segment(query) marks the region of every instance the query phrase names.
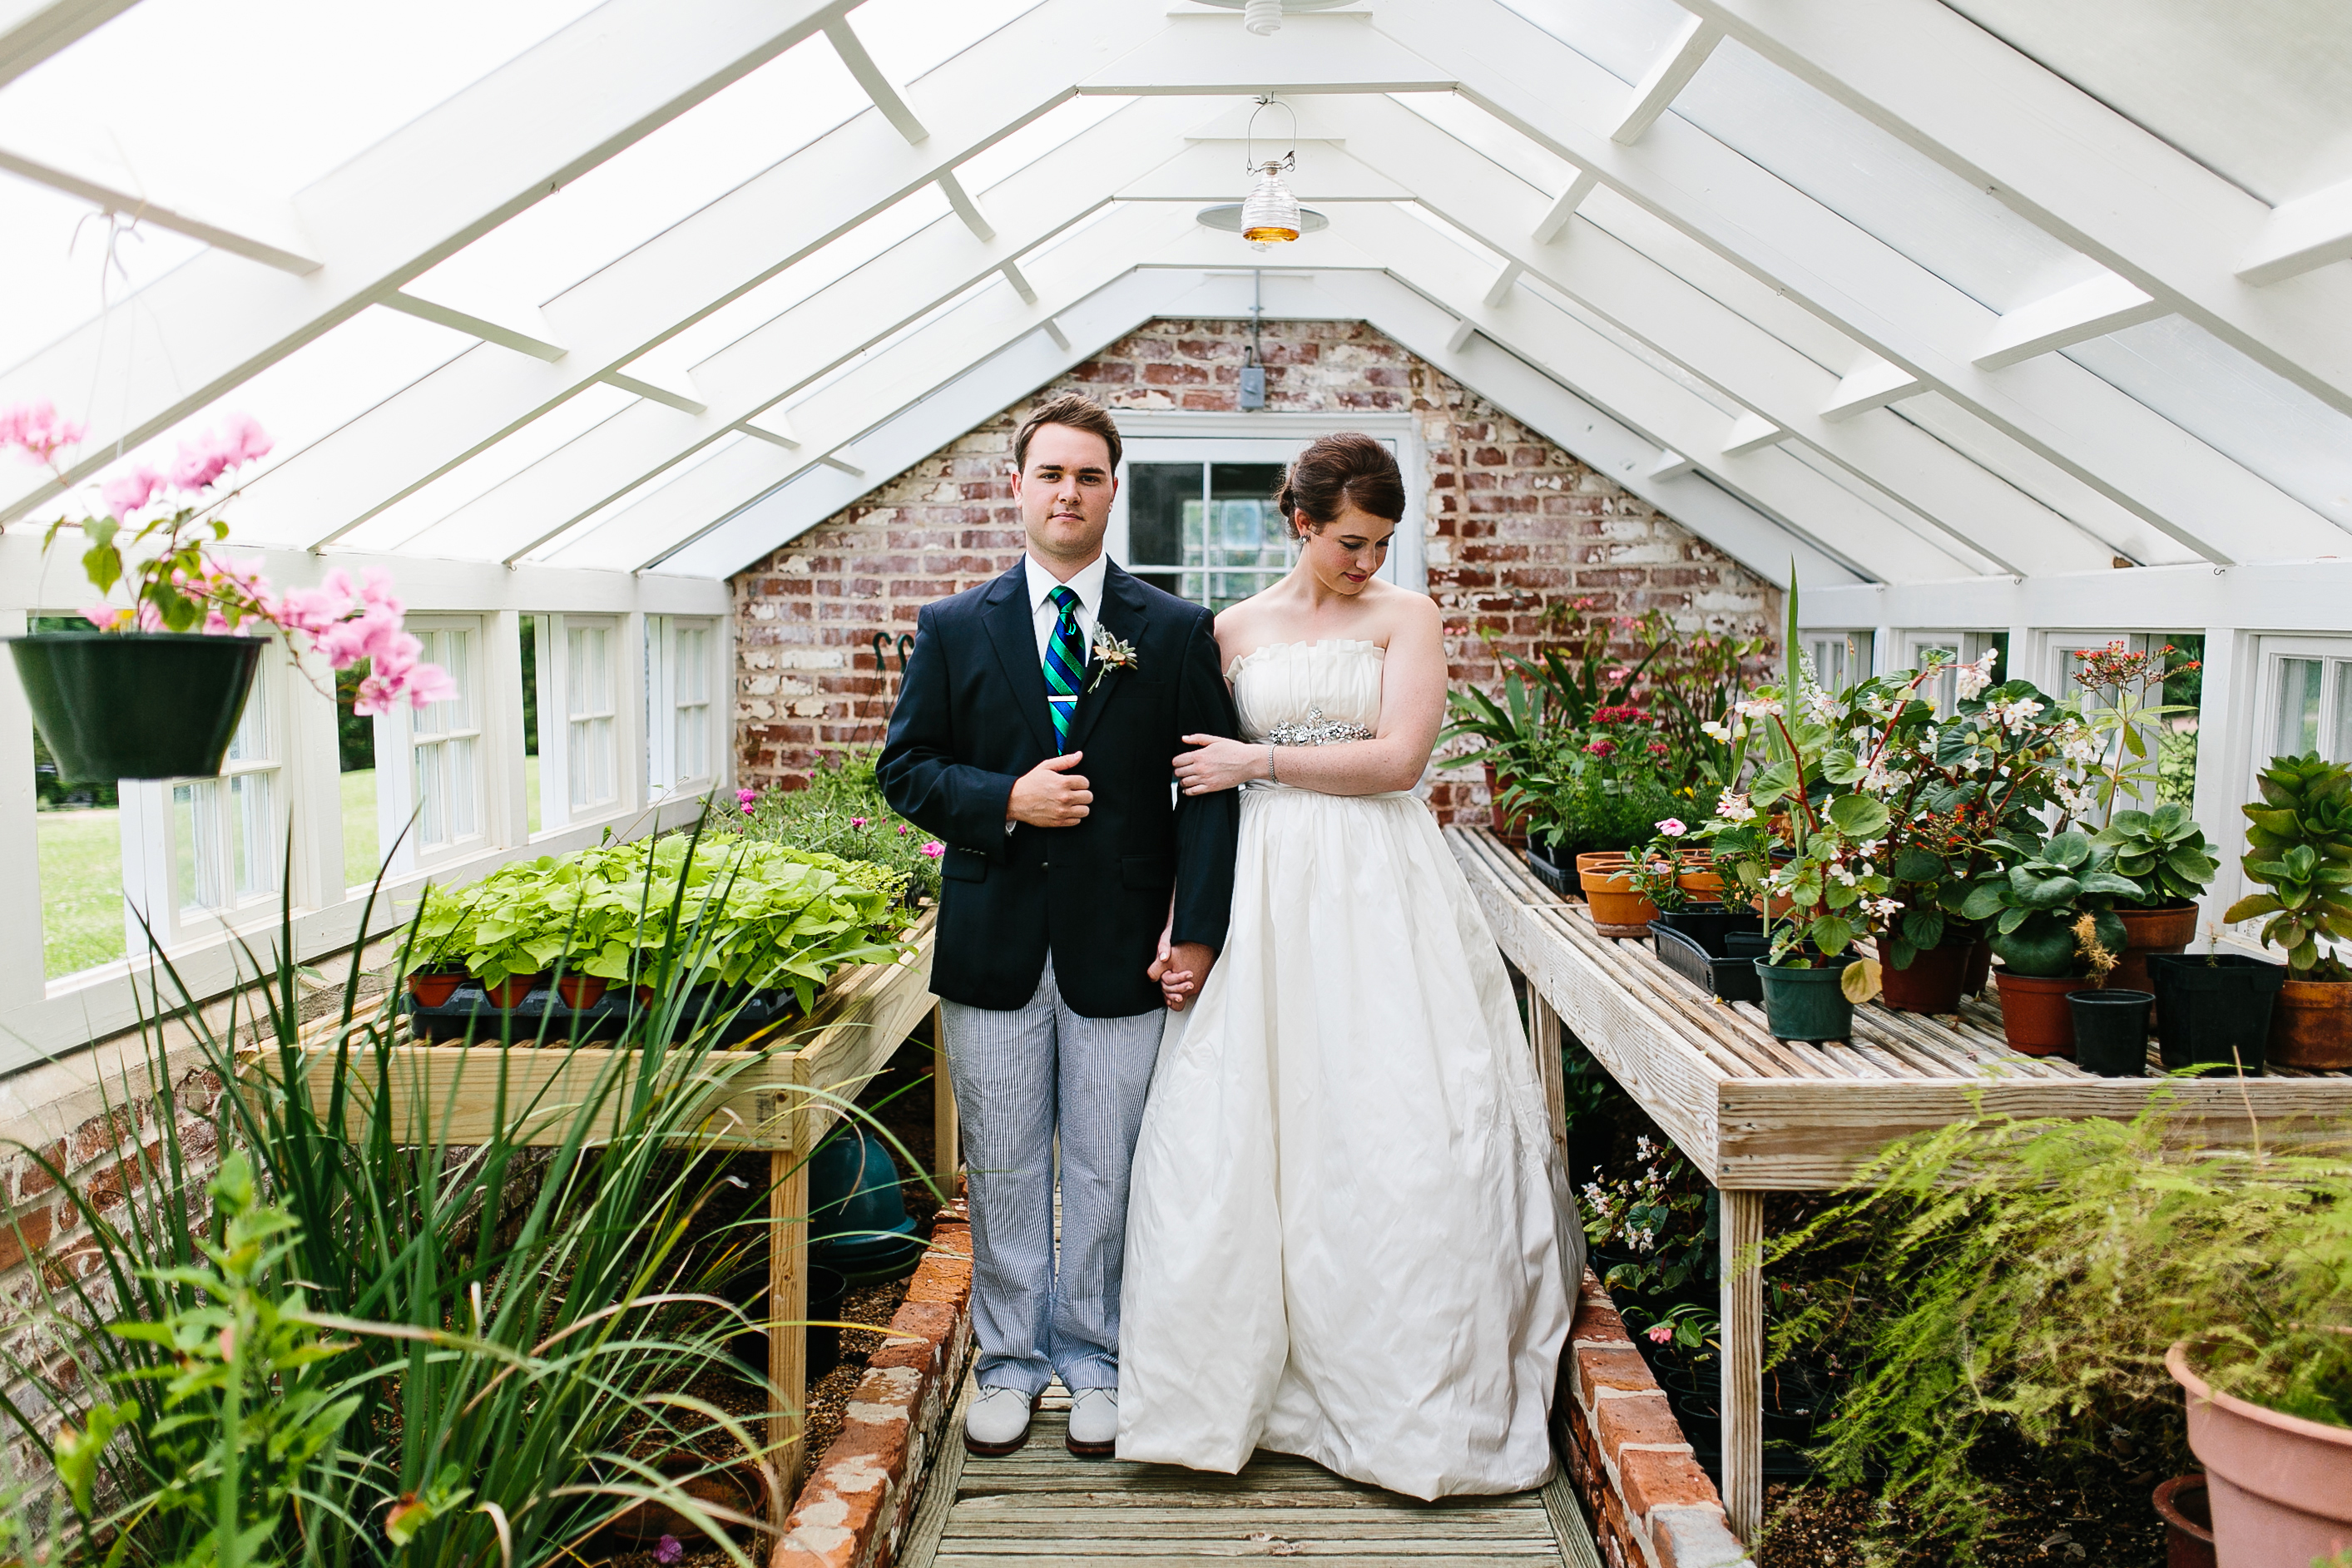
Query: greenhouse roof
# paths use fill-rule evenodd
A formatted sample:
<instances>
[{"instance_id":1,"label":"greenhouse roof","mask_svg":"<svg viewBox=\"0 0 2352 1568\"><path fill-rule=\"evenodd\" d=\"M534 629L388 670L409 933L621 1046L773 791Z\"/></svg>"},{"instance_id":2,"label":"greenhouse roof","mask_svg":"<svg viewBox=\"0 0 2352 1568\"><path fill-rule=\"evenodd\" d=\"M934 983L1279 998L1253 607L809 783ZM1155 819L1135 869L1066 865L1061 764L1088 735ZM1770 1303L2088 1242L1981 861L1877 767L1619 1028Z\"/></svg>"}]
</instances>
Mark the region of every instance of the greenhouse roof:
<instances>
[{"instance_id":1,"label":"greenhouse roof","mask_svg":"<svg viewBox=\"0 0 2352 1568\"><path fill-rule=\"evenodd\" d=\"M2286 562L2345 554L2352 489L2352 13L2336 0L1290 0L1278 31L1251 33L1234 0L415 0L395 9L311 0L0 0L0 406L45 396L91 427L87 473L243 410L277 437L233 511L239 543L709 577L737 570L1152 317L1267 314L1366 319L1751 565L1818 582L1937 583L2164 564ZM1195 215L1247 191L1247 156L1296 140L1296 191L1329 225L1261 250ZM0 472L0 520L48 516L58 487L16 465Z\"/></svg>"}]
</instances>

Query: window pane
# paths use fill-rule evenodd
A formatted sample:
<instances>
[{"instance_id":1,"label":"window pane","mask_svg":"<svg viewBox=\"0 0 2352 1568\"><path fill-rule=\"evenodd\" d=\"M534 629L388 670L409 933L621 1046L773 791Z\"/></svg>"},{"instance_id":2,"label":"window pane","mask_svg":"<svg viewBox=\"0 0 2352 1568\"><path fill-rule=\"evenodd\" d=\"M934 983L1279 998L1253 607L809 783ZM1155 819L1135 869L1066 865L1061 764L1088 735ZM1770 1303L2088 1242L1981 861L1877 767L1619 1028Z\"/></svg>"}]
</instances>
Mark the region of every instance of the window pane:
<instances>
[{"instance_id":1,"label":"window pane","mask_svg":"<svg viewBox=\"0 0 2352 1568\"><path fill-rule=\"evenodd\" d=\"M374 719L354 712L358 687L373 667L364 660L336 674L339 767L339 807L346 885L362 888L373 884L383 860L375 770Z\"/></svg>"},{"instance_id":2,"label":"window pane","mask_svg":"<svg viewBox=\"0 0 2352 1568\"><path fill-rule=\"evenodd\" d=\"M1911 667L1923 670L1933 657L1941 656L1946 662L1946 668L1931 680L1923 684L1918 694L1922 699L1930 703L1938 718L1948 718L1955 712L1957 701L1957 665L1959 650L1950 645L1923 645L1915 650Z\"/></svg>"},{"instance_id":3,"label":"window pane","mask_svg":"<svg viewBox=\"0 0 2352 1568\"><path fill-rule=\"evenodd\" d=\"M1136 463L1129 465L1129 559L1141 580L1173 594L1181 588L1177 573L1150 571L1149 568L1175 566L1181 563L1184 508L1188 501L1197 506L1205 495L1204 465L1199 463Z\"/></svg>"},{"instance_id":4,"label":"window pane","mask_svg":"<svg viewBox=\"0 0 2352 1568\"><path fill-rule=\"evenodd\" d=\"M234 886L236 899L241 900L277 891L278 869L275 847L271 772L236 775L226 780L228 795Z\"/></svg>"},{"instance_id":5,"label":"window pane","mask_svg":"<svg viewBox=\"0 0 2352 1568\"><path fill-rule=\"evenodd\" d=\"M2324 664L2320 660L2284 659L2280 661L2279 714L2274 749L2276 755L2300 755L2316 748L2319 737L2319 723Z\"/></svg>"},{"instance_id":6,"label":"window pane","mask_svg":"<svg viewBox=\"0 0 2352 1568\"><path fill-rule=\"evenodd\" d=\"M2332 747L2328 754L2329 759L2341 762L2352 757L2352 664L2339 662L2335 666L2335 711Z\"/></svg>"},{"instance_id":7,"label":"window pane","mask_svg":"<svg viewBox=\"0 0 2352 1568\"><path fill-rule=\"evenodd\" d=\"M676 635L676 686L677 701L682 706L707 702L709 695L709 632L706 627L679 628Z\"/></svg>"},{"instance_id":8,"label":"window pane","mask_svg":"<svg viewBox=\"0 0 2352 1568\"><path fill-rule=\"evenodd\" d=\"M218 908L224 903L220 872L223 857L219 831L218 780L181 783L172 789L176 882L184 912Z\"/></svg>"},{"instance_id":9,"label":"window pane","mask_svg":"<svg viewBox=\"0 0 2352 1568\"><path fill-rule=\"evenodd\" d=\"M415 792L418 814L415 833L418 848L437 847L449 841L445 823L443 766L446 743L442 741L420 742L413 749Z\"/></svg>"},{"instance_id":10,"label":"window pane","mask_svg":"<svg viewBox=\"0 0 2352 1568\"><path fill-rule=\"evenodd\" d=\"M446 804L449 831L453 840L474 836L478 831L478 748L474 737L461 737L444 744L448 758L448 786Z\"/></svg>"}]
</instances>

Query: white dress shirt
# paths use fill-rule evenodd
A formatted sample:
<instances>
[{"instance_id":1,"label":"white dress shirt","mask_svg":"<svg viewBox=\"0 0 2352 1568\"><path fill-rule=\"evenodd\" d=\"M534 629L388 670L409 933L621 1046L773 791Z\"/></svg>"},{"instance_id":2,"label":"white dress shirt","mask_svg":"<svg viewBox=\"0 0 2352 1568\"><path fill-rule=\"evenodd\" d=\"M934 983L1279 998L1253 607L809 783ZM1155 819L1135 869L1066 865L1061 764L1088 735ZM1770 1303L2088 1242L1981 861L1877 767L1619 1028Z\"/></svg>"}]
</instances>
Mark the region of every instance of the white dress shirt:
<instances>
[{"instance_id":1,"label":"white dress shirt","mask_svg":"<svg viewBox=\"0 0 2352 1568\"><path fill-rule=\"evenodd\" d=\"M1076 614L1082 650L1090 651L1108 565L1108 556L1099 555L1064 584L1032 556L1024 553L1024 560L1041 667L1059 613L1046 596L1055 586L1068 586L1079 600Z\"/></svg>"}]
</instances>

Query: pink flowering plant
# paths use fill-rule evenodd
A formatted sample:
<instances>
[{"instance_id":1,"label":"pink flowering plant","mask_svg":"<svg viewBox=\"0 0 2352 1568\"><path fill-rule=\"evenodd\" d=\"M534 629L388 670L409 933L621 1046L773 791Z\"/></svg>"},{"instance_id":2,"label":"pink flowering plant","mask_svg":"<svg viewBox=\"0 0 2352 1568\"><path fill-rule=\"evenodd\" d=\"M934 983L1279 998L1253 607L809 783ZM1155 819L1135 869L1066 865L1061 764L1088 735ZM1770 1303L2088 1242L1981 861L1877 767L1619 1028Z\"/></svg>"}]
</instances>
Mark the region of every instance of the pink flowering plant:
<instances>
[{"instance_id":1,"label":"pink flowering plant","mask_svg":"<svg viewBox=\"0 0 2352 1568\"><path fill-rule=\"evenodd\" d=\"M948 847L898 819L884 799L874 773L876 752L844 753L813 769L804 787L739 789L740 812L728 820L745 837L781 842L855 861L872 862L904 875L905 898L910 904L940 896L940 869Z\"/></svg>"},{"instance_id":2,"label":"pink flowering plant","mask_svg":"<svg viewBox=\"0 0 2352 1568\"><path fill-rule=\"evenodd\" d=\"M99 632L243 635L275 630L297 651L316 650L336 672L368 664L353 708L362 716L388 713L404 701L416 709L456 695L454 685L439 666L421 662L423 644L403 629L404 607L383 573L371 570L355 585L344 571L329 571L320 587L276 593L263 576L215 552L230 533L219 508L235 493L228 481L237 470L270 453L272 441L249 416L236 414L186 443L166 470L142 463L107 476L96 487L104 510L52 521L43 538L47 550L65 529L79 527L86 544L81 565L100 601L81 612ZM63 455L86 438L86 426L64 418L45 400L0 411L0 441L68 482Z\"/></svg>"}]
</instances>

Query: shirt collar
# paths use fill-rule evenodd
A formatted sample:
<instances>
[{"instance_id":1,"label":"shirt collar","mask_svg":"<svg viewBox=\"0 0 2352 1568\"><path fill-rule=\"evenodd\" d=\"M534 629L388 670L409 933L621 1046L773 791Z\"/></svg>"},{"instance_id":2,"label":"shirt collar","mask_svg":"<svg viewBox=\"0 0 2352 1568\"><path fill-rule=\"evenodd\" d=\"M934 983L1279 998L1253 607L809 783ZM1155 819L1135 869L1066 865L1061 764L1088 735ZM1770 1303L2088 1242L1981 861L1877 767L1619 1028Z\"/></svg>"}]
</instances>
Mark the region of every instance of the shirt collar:
<instances>
[{"instance_id":1,"label":"shirt collar","mask_svg":"<svg viewBox=\"0 0 2352 1568\"><path fill-rule=\"evenodd\" d=\"M1100 555L1067 580L1067 584L1077 595L1083 610L1091 614L1098 614L1109 562L1108 554ZM1028 593L1034 613L1045 604L1047 592L1060 581L1032 556L1024 553L1024 559Z\"/></svg>"}]
</instances>

